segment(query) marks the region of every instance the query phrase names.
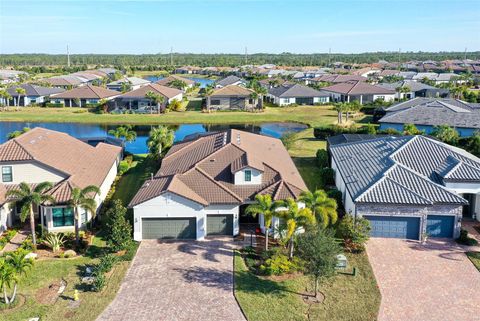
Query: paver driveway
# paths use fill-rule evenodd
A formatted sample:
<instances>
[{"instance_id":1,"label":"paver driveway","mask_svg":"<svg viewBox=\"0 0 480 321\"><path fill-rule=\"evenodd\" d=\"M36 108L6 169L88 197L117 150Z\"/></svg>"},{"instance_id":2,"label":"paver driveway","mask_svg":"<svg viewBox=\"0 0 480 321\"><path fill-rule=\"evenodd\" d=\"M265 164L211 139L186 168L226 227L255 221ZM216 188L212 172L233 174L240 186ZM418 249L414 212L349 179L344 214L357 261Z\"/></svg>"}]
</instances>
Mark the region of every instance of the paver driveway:
<instances>
[{"instance_id":1,"label":"paver driveway","mask_svg":"<svg viewBox=\"0 0 480 321\"><path fill-rule=\"evenodd\" d=\"M143 241L115 299L107 308L97 320L106 321L133 320L137 321L198 320L245 320L233 294L233 241L217 239L200 242L160 242L152 240Z\"/></svg>"},{"instance_id":2,"label":"paver driveway","mask_svg":"<svg viewBox=\"0 0 480 321\"><path fill-rule=\"evenodd\" d=\"M382 295L382 300L378 320L383 321L407 320L412 321L450 321L471 321L480 320L480 274L466 256L463 249L452 241L440 240L429 241L426 245L422 245L418 242L395 239L372 238L367 245L367 252Z\"/></svg>"}]
</instances>

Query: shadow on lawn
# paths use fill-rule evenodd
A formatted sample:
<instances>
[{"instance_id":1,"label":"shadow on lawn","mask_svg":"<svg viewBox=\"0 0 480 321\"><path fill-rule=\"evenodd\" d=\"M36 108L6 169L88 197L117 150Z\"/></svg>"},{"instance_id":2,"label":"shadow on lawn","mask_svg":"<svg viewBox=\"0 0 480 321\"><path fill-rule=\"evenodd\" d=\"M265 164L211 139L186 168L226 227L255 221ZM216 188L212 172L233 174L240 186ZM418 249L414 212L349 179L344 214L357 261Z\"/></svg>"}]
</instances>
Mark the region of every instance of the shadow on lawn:
<instances>
[{"instance_id":1,"label":"shadow on lawn","mask_svg":"<svg viewBox=\"0 0 480 321\"><path fill-rule=\"evenodd\" d=\"M282 297L287 295L287 293L291 293L302 296L306 294L297 292L291 290L281 282L278 282L264 278L261 278L255 275L251 272L247 270L241 271L235 271L235 290L238 291L250 294L259 294L268 295L273 294L277 296Z\"/></svg>"}]
</instances>

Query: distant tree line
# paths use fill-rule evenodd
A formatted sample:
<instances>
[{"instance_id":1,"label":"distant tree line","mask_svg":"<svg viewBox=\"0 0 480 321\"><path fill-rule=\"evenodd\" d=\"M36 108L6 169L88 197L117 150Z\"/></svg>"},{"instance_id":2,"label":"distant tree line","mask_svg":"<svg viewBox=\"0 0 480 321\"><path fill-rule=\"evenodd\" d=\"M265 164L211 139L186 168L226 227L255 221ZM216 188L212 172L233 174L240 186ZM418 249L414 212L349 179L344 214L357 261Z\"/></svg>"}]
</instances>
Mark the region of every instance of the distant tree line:
<instances>
[{"instance_id":1,"label":"distant tree line","mask_svg":"<svg viewBox=\"0 0 480 321\"><path fill-rule=\"evenodd\" d=\"M233 67L248 64L260 65L270 63L278 65L299 66L326 66L330 63L338 61L346 63L372 63L384 60L391 62L399 61L404 62L414 60L432 60L439 61L451 59L462 59L466 57L470 59L480 59L480 51L466 53L462 52L406 52L402 53L394 52L374 52L354 54L327 53L305 54L284 53L278 54L257 53L246 56L242 54L200 54L182 53L164 54L144 54L138 55L116 54L76 54L70 55L72 70L88 65L98 65L124 67L137 66L151 70L158 70L170 66L192 65L201 67L214 66L226 66ZM66 54L1 54L0 59L0 66L63 66L67 64Z\"/></svg>"}]
</instances>

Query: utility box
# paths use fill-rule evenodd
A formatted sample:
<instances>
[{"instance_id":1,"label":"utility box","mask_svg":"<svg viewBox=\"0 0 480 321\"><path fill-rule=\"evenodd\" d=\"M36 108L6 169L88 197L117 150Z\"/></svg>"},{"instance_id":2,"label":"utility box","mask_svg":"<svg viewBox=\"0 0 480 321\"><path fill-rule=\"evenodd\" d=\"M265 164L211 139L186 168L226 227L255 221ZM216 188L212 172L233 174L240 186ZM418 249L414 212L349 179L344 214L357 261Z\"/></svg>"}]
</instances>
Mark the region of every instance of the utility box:
<instances>
[{"instance_id":1,"label":"utility box","mask_svg":"<svg viewBox=\"0 0 480 321\"><path fill-rule=\"evenodd\" d=\"M346 269L347 267L347 259L345 255L341 254L337 255L337 261L336 268L339 269Z\"/></svg>"}]
</instances>

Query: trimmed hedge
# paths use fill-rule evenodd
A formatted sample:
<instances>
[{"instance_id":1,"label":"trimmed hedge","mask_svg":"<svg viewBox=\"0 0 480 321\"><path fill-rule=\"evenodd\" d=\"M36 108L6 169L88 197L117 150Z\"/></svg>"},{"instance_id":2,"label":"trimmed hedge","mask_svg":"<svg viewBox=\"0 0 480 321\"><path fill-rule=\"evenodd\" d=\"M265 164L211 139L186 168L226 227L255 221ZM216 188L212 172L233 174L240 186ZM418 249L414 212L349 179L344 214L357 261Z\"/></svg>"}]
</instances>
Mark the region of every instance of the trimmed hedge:
<instances>
[{"instance_id":1,"label":"trimmed hedge","mask_svg":"<svg viewBox=\"0 0 480 321\"><path fill-rule=\"evenodd\" d=\"M65 107L63 103L46 103L46 107L49 108L56 108Z\"/></svg>"}]
</instances>

